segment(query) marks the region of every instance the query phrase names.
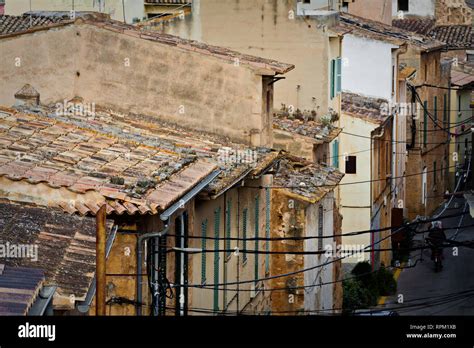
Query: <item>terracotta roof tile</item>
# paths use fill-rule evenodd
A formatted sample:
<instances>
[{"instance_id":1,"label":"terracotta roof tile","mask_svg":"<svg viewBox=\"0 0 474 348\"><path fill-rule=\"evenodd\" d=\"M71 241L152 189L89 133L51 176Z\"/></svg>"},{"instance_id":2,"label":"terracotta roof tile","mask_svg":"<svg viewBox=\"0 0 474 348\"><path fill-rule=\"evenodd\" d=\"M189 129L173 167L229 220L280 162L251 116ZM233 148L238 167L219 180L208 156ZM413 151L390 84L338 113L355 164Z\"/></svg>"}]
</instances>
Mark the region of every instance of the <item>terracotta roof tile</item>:
<instances>
[{"instance_id":1,"label":"terracotta roof tile","mask_svg":"<svg viewBox=\"0 0 474 348\"><path fill-rule=\"evenodd\" d=\"M386 41L395 45L410 44L422 50L435 50L443 48L445 45L441 42L430 37L415 33L383 23L356 16L343 12L340 15L340 19L339 24L332 28L330 28L332 31L342 35L347 34L355 35L376 40Z\"/></svg>"},{"instance_id":2,"label":"terracotta roof tile","mask_svg":"<svg viewBox=\"0 0 474 348\"><path fill-rule=\"evenodd\" d=\"M274 178L273 185L278 190L285 191L301 197L306 200L313 203L318 201L325 197L329 192L333 191L335 187L345 175L334 168L318 164L293 156L288 156L280 161L280 169Z\"/></svg>"},{"instance_id":3,"label":"terracotta roof tile","mask_svg":"<svg viewBox=\"0 0 474 348\"><path fill-rule=\"evenodd\" d=\"M382 107L384 103L388 103L388 101L384 99L380 98L369 97L357 94L347 92L343 92L342 95L341 108L341 112L353 116L368 120L369 121L377 123L381 123L386 120L387 116L382 114Z\"/></svg>"},{"instance_id":4,"label":"terracotta roof tile","mask_svg":"<svg viewBox=\"0 0 474 348\"><path fill-rule=\"evenodd\" d=\"M326 126L319 122L311 120L308 120L276 114L273 120L273 128L277 130L290 133L296 135L302 136L316 143L328 143L335 139L339 134L341 130L340 128L332 126Z\"/></svg>"},{"instance_id":5,"label":"terracotta roof tile","mask_svg":"<svg viewBox=\"0 0 474 348\"><path fill-rule=\"evenodd\" d=\"M29 258L13 259L6 259L6 263L13 266L28 267L45 270L45 284L56 284L58 288L55 297L67 298L73 294L77 302L84 300L93 279L95 271L95 218L74 216L64 214L61 210L37 207L29 205L0 201L0 243L9 242L13 244L30 244L38 246L37 261ZM111 229L111 224L107 222L107 230ZM81 209L85 214L85 209Z\"/></svg>"}]
</instances>

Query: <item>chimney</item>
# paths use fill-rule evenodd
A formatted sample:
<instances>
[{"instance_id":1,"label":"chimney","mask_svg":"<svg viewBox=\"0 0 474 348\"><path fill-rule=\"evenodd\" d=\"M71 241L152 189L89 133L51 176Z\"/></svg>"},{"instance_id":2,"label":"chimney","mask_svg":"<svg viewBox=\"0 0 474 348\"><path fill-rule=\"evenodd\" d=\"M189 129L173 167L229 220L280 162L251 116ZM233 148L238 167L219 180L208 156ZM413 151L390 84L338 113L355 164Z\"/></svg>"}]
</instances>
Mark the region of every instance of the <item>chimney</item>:
<instances>
[{"instance_id":1,"label":"chimney","mask_svg":"<svg viewBox=\"0 0 474 348\"><path fill-rule=\"evenodd\" d=\"M19 106L21 105L38 106L40 103L40 94L31 85L27 84L26 84L17 92L16 92L14 96L16 101L15 105Z\"/></svg>"}]
</instances>

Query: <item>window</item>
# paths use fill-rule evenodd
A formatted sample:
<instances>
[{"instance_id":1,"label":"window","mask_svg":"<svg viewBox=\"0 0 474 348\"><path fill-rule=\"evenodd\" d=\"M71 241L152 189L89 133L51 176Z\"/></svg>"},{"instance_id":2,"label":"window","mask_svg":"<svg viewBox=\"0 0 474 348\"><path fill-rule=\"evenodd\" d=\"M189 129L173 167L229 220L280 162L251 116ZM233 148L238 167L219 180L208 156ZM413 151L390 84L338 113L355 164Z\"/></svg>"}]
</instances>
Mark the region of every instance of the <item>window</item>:
<instances>
[{"instance_id":1,"label":"window","mask_svg":"<svg viewBox=\"0 0 474 348\"><path fill-rule=\"evenodd\" d=\"M214 239L215 237L214 244L214 284L219 284L219 241L220 217L221 209L219 206L214 212ZM214 311L219 311L219 289L217 285L214 288L213 307Z\"/></svg>"},{"instance_id":2,"label":"window","mask_svg":"<svg viewBox=\"0 0 474 348\"><path fill-rule=\"evenodd\" d=\"M333 99L336 95L336 94L341 92L342 86L342 61L341 57L336 59L332 59L331 61L331 65L330 88L330 98Z\"/></svg>"},{"instance_id":3,"label":"window","mask_svg":"<svg viewBox=\"0 0 474 348\"><path fill-rule=\"evenodd\" d=\"M201 248L202 250L206 250L207 238L206 240L207 234L207 229L208 221L206 218L201 224L201 238L202 236L201 243ZM206 257L207 253L206 252L202 252L201 257L201 283L203 286L206 282Z\"/></svg>"},{"instance_id":4,"label":"window","mask_svg":"<svg viewBox=\"0 0 474 348\"><path fill-rule=\"evenodd\" d=\"M323 249L323 226L324 220L323 222L324 214L323 206L319 205L318 210L318 251Z\"/></svg>"},{"instance_id":5,"label":"window","mask_svg":"<svg viewBox=\"0 0 474 348\"><path fill-rule=\"evenodd\" d=\"M258 194L255 198L255 218L254 225L255 223L254 230L254 237L258 238L259 236L259 198ZM258 253L254 253L255 267L254 271L255 277L255 283L257 283L259 274L259 264ZM255 250L257 251L259 247L259 243L258 239L256 239L255 242Z\"/></svg>"},{"instance_id":6,"label":"window","mask_svg":"<svg viewBox=\"0 0 474 348\"><path fill-rule=\"evenodd\" d=\"M434 96L434 120L437 121L438 119L438 114L437 110L438 112L437 107L438 105L437 100L437 96Z\"/></svg>"},{"instance_id":7,"label":"window","mask_svg":"<svg viewBox=\"0 0 474 348\"><path fill-rule=\"evenodd\" d=\"M345 173L348 174L356 174L356 156L347 156L346 161L346 169Z\"/></svg>"},{"instance_id":8,"label":"window","mask_svg":"<svg viewBox=\"0 0 474 348\"><path fill-rule=\"evenodd\" d=\"M338 140L335 140L333 143L333 162L332 160L333 167L337 168L338 170L339 166L339 144Z\"/></svg>"},{"instance_id":9,"label":"window","mask_svg":"<svg viewBox=\"0 0 474 348\"><path fill-rule=\"evenodd\" d=\"M335 96L335 86L336 64L334 59L332 59L331 62L330 75L331 73L330 80L330 99L333 99Z\"/></svg>"},{"instance_id":10,"label":"window","mask_svg":"<svg viewBox=\"0 0 474 348\"><path fill-rule=\"evenodd\" d=\"M226 258L230 257L231 253L231 226L231 220L232 210L231 208L232 204L232 200L228 198L226 208L226 236L225 245L226 253L225 251Z\"/></svg>"},{"instance_id":11,"label":"window","mask_svg":"<svg viewBox=\"0 0 474 348\"><path fill-rule=\"evenodd\" d=\"M392 65L392 92L391 92L393 96L395 93L395 67L396 66Z\"/></svg>"},{"instance_id":12,"label":"window","mask_svg":"<svg viewBox=\"0 0 474 348\"><path fill-rule=\"evenodd\" d=\"M409 10L409 0L398 0L398 11L404 11L408 12Z\"/></svg>"},{"instance_id":13,"label":"window","mask_svg":"<svg viewBox=\"0 0 474 348\"><path fill-rule=\"evenodd\" d=\"M242 222L243 234L242 238L243 238L242 244L243 254L243 262L245 263L247 260L247 252L245 251L247 248L247 240L246 242L247 236L248 216L248 210L249 209L245 208L242 213Z\"/></svg>"},{"instance_id":14,"label":"window","mask_svg":"<svg viewBox=\"0 0 474 348\"><path fill-rule=\"evenodd\" d=\"M428 114L427 109L428 111L428 105L427 101L424 101L423 106L423 144L426 148L427 143L427 139L428 121Z\"/></svg>"}]
</instances>

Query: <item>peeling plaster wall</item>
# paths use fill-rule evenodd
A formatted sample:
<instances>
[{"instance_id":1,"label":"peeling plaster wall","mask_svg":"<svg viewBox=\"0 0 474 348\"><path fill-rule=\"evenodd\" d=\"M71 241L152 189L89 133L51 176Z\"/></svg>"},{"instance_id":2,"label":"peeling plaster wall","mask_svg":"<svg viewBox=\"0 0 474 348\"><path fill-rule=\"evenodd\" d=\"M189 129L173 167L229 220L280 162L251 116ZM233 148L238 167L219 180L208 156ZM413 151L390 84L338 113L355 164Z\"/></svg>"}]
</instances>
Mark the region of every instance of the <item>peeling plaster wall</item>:
<instances>
[{"instance_id":1,"label":"peeling plaster wall","mask_svg":"<svg viewBox=\"0 0 474 348\"><path fill-rule=\"evenodd\" d=\"M270 281L270 287L274 288L283 287L291 288L284 291L275 291L271 293L271 305L275 315L279 312L290 311L285 315L295 315L306 310L317 310L334 308L335 302L341 295L336 289L336 285L325 285L321 287L290 289L294 287L299 287L321 283L329 283L338 276L336 267L340 267L340 261L311 271L274 279ZM314 204L310 204L293 199L280 190L272 190L272 196L271 237L295 237L318 236L318 213L319 205L322 204L324 210L323 215L323 235L334 235L334 193L329 193L321 202ZM297 271L323 263L327 260L327 256L279 254L272 254L271 259L271 275L275 275ZM317 251L318 238L310 240L285 240L272 243L272 251ZM324 239L323 250L326 243L332 243L333 239Z\"/></svg>"},{"instance_id":2,"label":"peeling plaster wall","mask_svg":"<svg viewBox=\"0 0 474 348\"><path fill-rule=\"evenodd\" d=\"M329 284L318 287L309 287L321 283L331 283L333 280L334 262L325 266L316 268L310 271L304 273L304 285L308 287L304 289L304 307L305 311L312 311L333 309L333 300L334 284ZM327 196L318 204L312 204L306 208L306 227L305 225L306 236L318 236L319 216L318 210L321 205L323 208L323 236L328 236L333 234L333 192ZM333 258L325 254L320 255L304 255L304 269L311 268L331 261ZM310 239L305 241L305 251L319 251L318 246L318 239ZM334 246L332 238L323 239L322 247L324 251L331 250Z\"/></svg>"}]
</instances>

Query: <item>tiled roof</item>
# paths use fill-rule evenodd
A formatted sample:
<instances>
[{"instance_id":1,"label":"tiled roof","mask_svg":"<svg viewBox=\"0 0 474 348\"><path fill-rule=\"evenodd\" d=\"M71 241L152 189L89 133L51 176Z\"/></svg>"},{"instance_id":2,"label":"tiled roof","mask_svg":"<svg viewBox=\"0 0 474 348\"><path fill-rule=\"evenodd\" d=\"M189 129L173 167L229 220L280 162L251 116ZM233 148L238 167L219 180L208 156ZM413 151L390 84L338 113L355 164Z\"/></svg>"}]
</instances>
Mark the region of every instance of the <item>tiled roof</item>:
<instances>
[{"instance_id":1,"label":"tiled roof","mask_svg":"<svg viewBox=\"0 0 474 348\"><path fill-rule=\"evenodd\" d=\"M313 203L318 202L337 186L345 175L334 168L315 163L293 156L288 155L281 160L278 173L274 176L273 185L277 190L281 190L295 196L295 198L302 198L307 201Z\"/></svg>"},{"instance_id":2,"label":"tiled roof","mask_svg":"<svg viewBox=\"0 0 474 348\"><path fill-rule=\"evenodd\" d=\"M121 22L92 15L78 18L74 21L66 21L30 28L28 32L43 30L47 30L50 26L52 27L87 24L96 26L100 28L122 34L155 42L159 44L174 46L178 48L213 57L224 60L233 64L238 60L239 64L254 69L259 70L263 69L278 74L283 74L294 69L294 65L280 62L273 60L241 53L222 47L214 46L199 42L185 39L153 30L144 30L132 25L126 24ZM11 31L4 33L0 32L0 40L3 36L19 35L23 34L27 28L20 27L19 30Z\"/></svg>"},{"instance_id":3,"label":"tiled roof","mask_svg":"<svg viewBox=\"0 0 474 348\"><path fill-rule=\"evenodd\" d=\"M388 101L384 99L380 98L375 98L347 92L342 92L341 111L342 113L361 118L373 122L378 123L382 123L386 120L387 116L382 114L382 108L384 103L388 103Z\"/></svg>"},{"instance_id":4,"label":"tiled roof","mask_svg":"<svg viewBox=\"0 0 474 348\"><path fill-rule=\"evenodd\" d=\"M451 83L456 86L460 86L462 87L471 85L474 86L474 74L470 73L471 74L452 69L451 74Z\"/></svg>"},{"instance_id":5,"label":"tiled roof","mask_svg":"<svg viewBox=\"0 0 474 348\"><path fill-rule=\"evenodd\" d=\"M296 118L292 118L279 115L275 115L273 122L273 127L274 129L306 137L310 139L316 143L321 143L330 142L336 138L340 134L341 129L333 126L324 126L322 123L310 120L301 120Z\"/></svg>"},{"instance_id":6,"label":"tiled roof","mask_svg":"<svg viewBox=\"0 0 474 348\"><path fill-rule=\"evenodd\" d=\"M329 29L341 35L347 34L351 34L371 39L385 41L397 45L401 45L407 43L425 51L439 49L444 47L443 43L426 36L419 34L415 34L412 32L379 22L356 16L343 12L340 15L339 24Z\"/></svg>"},{"instance_id":7,"label":"tiled roof","mask_svg":"<svg viewBox=\"0 0 474 348\"><path fill-rule=\"evenodd\" d=\"M205 134L201 135L160 122L153 118L141 115L126 115L108 110L97 110L93 118L80 115L57 115L53 109L44 108L37 115L26 109L21 112L12 109L0 108L0 156L0 178L25 184L12 193L13 186L0 192L4 197L15 200L16 195L24 196L30 184L43 184L45 190L58 189L63 190L60 197L48 197L49 204L58 206L70 213L94 214L105 201L108 213L124 214L145 213L154 214L167 208L217 168L223 172L209 187L209 194L217 194L242 175L250 171L257 174L278 159L280 153L266 149L253 149Z\"/></svg>"},{"instance_id":8,"label":"tiled roof","mask_svg":"<svg viewBox=\"0 0 474 348\"><path fill-rule=\"evenodd\" d=\"M70 298L73 294L75 300L80 301L84 300L95 274L96 226L94 218L65 214L61 210L14 203L10 202L0 201L0 243L8 242L12 245L30 245L37 246L37 261L33 258L9 258L2 262L14 267L26 267L39 269L36 273L39 279L44 270L45 285L57 285L55 301L62 298L62 302L69 303ZM111 228L110 222L107 229Z\"/></svg>"},{"instance_id":9,"label":"tiled roof","mask_svg":"<svg viewBox=\"0 0 474 348\"><path fill-rule=\"evenodd\" d=\"M431 30L435 24L435 19L418 17L408 17L401 19L395 19L392 21L392 25L398 28L417 33L424 35L427 35Z\"/></svg>"},{"instance_id":10,"label":"tiled roof","mask_svg":"<svg viewBox=\"0 0 474 348\"><path fill-rule=\"evenodd\" d=\"M21 316L26 315L37 297L44 281L44 272L40 269L21 267L12 267L4 264L0 264L0 316ZM0 210L0 216L4 214L4 212ZM2 222L0 219L0 226Z\"/></svg>"},{"instance_id":11,"label":"tiled roof","mask_svg":"<svg viewBox=\"0 0 474 348\"><path fill-rule=\"evenodd\" d=\"M442 26L437 26L430 31L429 35L447 44L449 49L465 49L474 48L474 39L472 25L440 25Z\"/></svg>"},{"instance_id":12,"label":"tiled roof","mask_svg":"<svg viewBox=\"0 0 474 348\"><path fill-rule=\"evenodd\" d=\"M15 181L20 181L32 184L44 183L51 189L68 189L70 197L69 201L64 194L56 200L57 205L70 213L95 214L103 203L107 202L107 213L155 213L166 208L215 169L215 165L162 147L145 145L139 142L104 134L47 116L22 113L8 109L0 114L0 177Z\"/></svg>"},{"instance_id":13,"label":"tiled roof","mask_svg":"<svg viewBox=\"0 0 474 348\"><path fill-rule=\"evenodd\" d=\"M397 19L392 22L393 26L407 30L416 33L425 35L442 42L446 44L448 49L468 49L474 47L473 35L472 30L472 25L435 25L435 21L433 19L429 19L417 17L409 17L411 18Z\"/></svg>"},{"instance_id":14,"label":"tiled roof","mask_svg":"<svg viewBox=\"0 0 474 348\"><path fill-rule=\"evenodd\" d=\"M57 17L35 16L24 15L20 16L0 15L0 35L8 34L27 30L33 27L45 26L63 21L63 19Z\"/></svg>"}]
</instances>

